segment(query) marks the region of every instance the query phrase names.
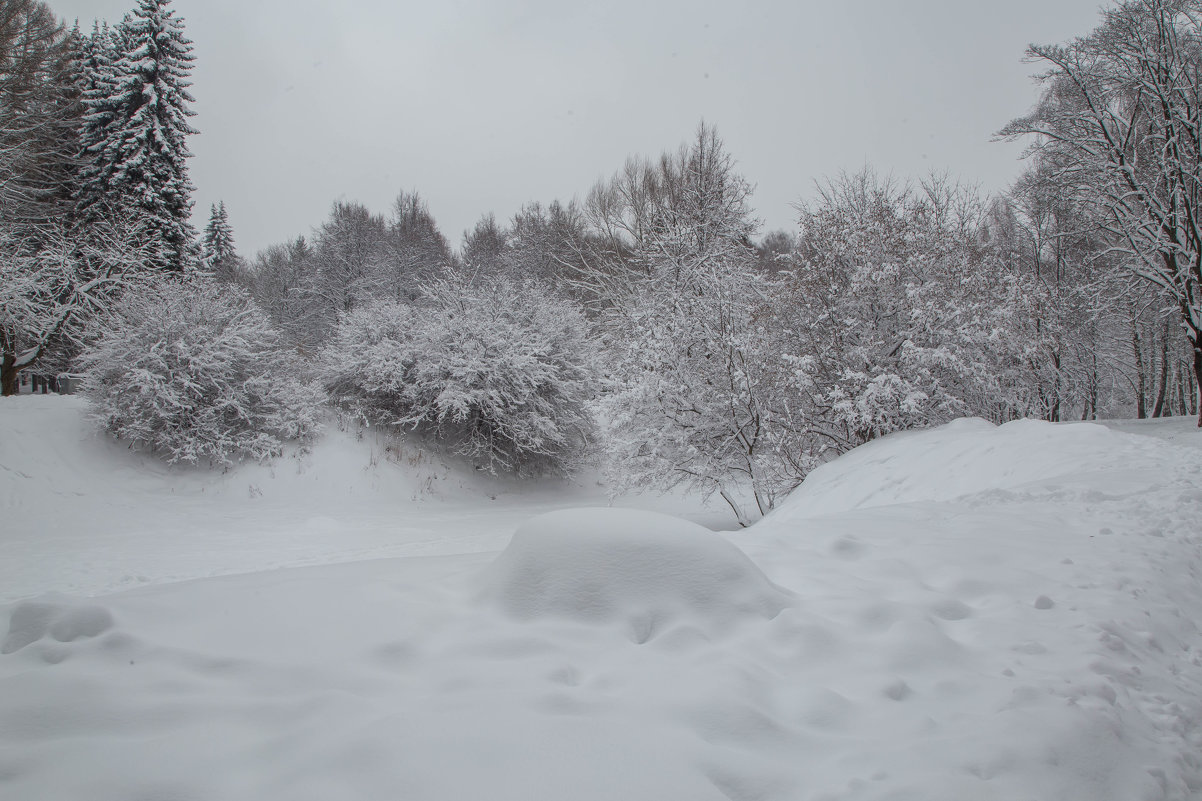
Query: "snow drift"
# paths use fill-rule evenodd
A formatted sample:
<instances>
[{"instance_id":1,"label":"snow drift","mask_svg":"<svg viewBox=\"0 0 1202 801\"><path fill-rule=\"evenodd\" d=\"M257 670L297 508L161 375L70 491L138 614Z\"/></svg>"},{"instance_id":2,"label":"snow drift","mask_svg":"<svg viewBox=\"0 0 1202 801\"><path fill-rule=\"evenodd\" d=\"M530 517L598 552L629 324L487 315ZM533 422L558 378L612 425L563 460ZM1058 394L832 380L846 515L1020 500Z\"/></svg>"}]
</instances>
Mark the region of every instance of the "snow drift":
<instances>
[{"instance_id":1,"label":"snow drift","mask_svg":"<svg viewBox=\"0 0 1202 801\"><path fill-rule=\"evenodd\" d=\"M1158 444L1143 437L1132 437L1096 423L1054 424L1033 420L1020 420L998 426L977 418L959 420L930 431L900 432L857 448L833 462L815 469L775 514L778 520L818 516L858 509L907 503L949 501L975 494L1015 490L1025 487L1047 491L1073 484L1098 489L1134 490L1156 482L1161 455Z\"/></svg>"},{"instance_id":2,"label":"snow drift","mask_svg":"<svg viewBox=\"0 0 1202 801\"><path fill-rule=\"evenodd\" d=\"M356 544L336 552L342 563L161 584L90 598L51 593L0 606L0 797L26 801L180 799L458 799L627 801L631 797L731 801L872 801L1042 798L1069 801L1191 800L1202 795L1202 436L1178 420L1123 428L1025 423L995 428L975 421L885 439L825 466L776 514L745 532L718 535L666 517L593 509L558 512L508 496L460 495L472 516L417 510L434 556L385 559L389 538L409 538L399 507L367 500L381 518L351 510L366 496L284 492L296 517L278 518L279 507L216 492L211 514L237 513L232 537L211 531L201 552L168 535L156 559L140 563L149 584L220 567L226 574L286 561L292 521L328 520L323 543L342 535ZM6 406L0 421L60 444L68 464L85 452L129 478L90 491L88 473L60 478L38 459L11 456L9 428L0 439L0 470L0 500L39 487L81 521L120 507L127 529L143 531L168 521L170 480L151 477L120 451L70 452L70 437L36 429L62 416L35 413L56 403ZM0 533L0 578L37 577L45 591L70 589L92 560L138 561L153 539L101 526L96 547L36 524L45 507L14 504ZM50 495L50 488L70 485L81 494ZM332 453L316 448L311 471ZM370 560L346 562L355 547Z\"/></svg>"}]
</instances>

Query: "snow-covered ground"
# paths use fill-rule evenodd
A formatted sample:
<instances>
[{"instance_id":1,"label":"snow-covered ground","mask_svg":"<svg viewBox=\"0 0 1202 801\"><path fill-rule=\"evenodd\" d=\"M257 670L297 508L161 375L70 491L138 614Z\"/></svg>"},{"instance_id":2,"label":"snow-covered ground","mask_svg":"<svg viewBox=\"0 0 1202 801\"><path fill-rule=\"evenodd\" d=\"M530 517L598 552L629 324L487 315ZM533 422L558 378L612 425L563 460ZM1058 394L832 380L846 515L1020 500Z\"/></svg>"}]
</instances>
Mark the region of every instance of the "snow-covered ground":
<instances>
[{"instance_id":1,"label":"snow-covered ground","mask_svg":"<svg viewBox=\"0 0 1202 801\"><path fill-rule=\"evenodd\" d=\"M1202 799L1202 435L1185 420L1098 425L964 422L872 443L820 469L774 514L748 531L715 533L730 517L681 498L630 500L692 519L693 523L645 511L605 509L595 482L528 489L451 470L428 454L334 431L305 458L217 473L169 468L87 434L78 400L45 396L0 401L0 631L0 799L178 799L615 799L1115 799Z\"/></svg>"},{"instance_id":2,"label":"snow-covered ground","mask_svg":"<svg viewBox=\"0 0 1202 801\"><path fill-rule=\"evenodd\" d=\"M168 465L100 436L85 418L85 405L80 397L30 394L0 402L0 510L4 515L0 537L0 602L21 599L50 590L92 596L144 584L373 558L457 554L501 550L519 522L541 512L567 507L606 504L606 490L593 478L534 487L453 468L428 451L390 438L342 432L332 425L308 456L284 458L270 466L246 465L228 472ZM679 513L711 527L736 528L734 517L725 507L677 497L648 496L623 500L622 504Z\"/></svg>"}]
</instances>

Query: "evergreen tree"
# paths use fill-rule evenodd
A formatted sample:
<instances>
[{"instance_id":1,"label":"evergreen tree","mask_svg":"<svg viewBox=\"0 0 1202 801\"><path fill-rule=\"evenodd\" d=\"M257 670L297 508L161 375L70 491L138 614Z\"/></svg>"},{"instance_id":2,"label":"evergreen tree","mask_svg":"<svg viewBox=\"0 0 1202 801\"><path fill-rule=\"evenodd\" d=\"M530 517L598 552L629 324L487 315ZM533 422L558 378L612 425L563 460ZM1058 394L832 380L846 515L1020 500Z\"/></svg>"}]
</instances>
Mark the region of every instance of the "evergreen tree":
<instances>
[{"instance_id":1,"label":"evergreen tree","mask_svg":"<svg viewBox=\"0 0 1202 801\"><path fill-rule=\"evenodd\" d=\"M195 233L189 221L192 187L187 172L187 135L196 132L187 122L194 113L187 105L194 100L187 90L193 57L191 42L184 34L183 23L170 8L170 0L140 0L139 5L110 37L111 51L103 40L95 43L93 55L97 60L99 70L85 94L88 152L93 162L85 172L85 184L80 196L84 219L96 216L95 206L103 202L107 192L116 195L115 202L144 218L145 225L160 249L155 266L180 271L190 259Z\"/></svg>"},{"instance_id":2,"label":"evergreen tree","mask_svg":"<svg viewBox=\"0 0 1202 801\"><path fill-rule=\"evenodd\" d=\"M75 199L75 216L77 222L96 223L109 203L108 171L104 165L103 156L108 142L114 135L117 113L115 102L116 64L118 57L115 32L106 24L95 22L90 36L81 36L75 39L76 80L84 112L79 141L79 176Z\"/></svg>"},{"instance_id":3,"label":"evergreen tree","mask_svg":"<svg viewBox=\"0 0 1202 801\"><path fill-rule=\"evenodd\" d=\"M206 226L201 243L201 267L219 281L235 282L241 260L236 251L233 236L226 209L223 201L211 206L210 220Z\"/></svg>"}]
</instances>

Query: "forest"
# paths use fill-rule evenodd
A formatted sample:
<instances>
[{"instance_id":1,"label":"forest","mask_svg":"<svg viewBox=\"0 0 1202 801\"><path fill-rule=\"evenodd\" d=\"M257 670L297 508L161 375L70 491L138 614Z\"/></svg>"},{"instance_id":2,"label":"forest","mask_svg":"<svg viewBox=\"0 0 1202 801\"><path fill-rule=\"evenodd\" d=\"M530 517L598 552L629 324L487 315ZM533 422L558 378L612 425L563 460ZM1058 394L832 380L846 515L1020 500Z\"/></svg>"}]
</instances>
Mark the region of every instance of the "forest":
<instances>
[{"instance_id":1,"label":"forest","mask_svg":"<svg viewBox=\"0 0 1202 801\"><path fill-rule=\"evenodd\" d=\"M313 439L331 419L404 431L488 471L526 476L569 475L585 463L604 463L615 488L688 486L722 497L745 525L767 513L815 467L882 435L973 416L992 421L1202 416L1202 4L1181 0L1128 0L1105 10L1096 29L1067 43L1030 48L1042 91L997 136L1027 144L1026 169L1007 191L990 196L944 172L898 179L883 164L825 177L816 199L798 206L793 230L762 230L750 186L716 128L705 122L659 154L636 154L574 199L534 199L508 220L486 215L456 245L446 238L419 193L402 190L390 210L337 200L323 222L253 256L238 254L225 202L213 206L203 231L194 229L188 141L193 134L192 43L169 0L141 0L121 22L69 27L41 0L0 0L0 379L4 396L18 393L20 374L80 373L98 424L113 436L172 461L221 464L271 458Z\"/></svg>"}]
</instances>

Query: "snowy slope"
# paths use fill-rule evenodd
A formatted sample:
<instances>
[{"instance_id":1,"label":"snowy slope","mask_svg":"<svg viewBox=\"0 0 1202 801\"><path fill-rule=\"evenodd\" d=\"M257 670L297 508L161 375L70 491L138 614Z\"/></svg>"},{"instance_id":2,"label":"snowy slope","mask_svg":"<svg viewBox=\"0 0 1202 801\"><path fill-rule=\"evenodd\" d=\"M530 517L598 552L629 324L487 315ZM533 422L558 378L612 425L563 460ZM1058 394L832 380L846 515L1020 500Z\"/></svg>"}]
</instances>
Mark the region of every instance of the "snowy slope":
<instances>
[{"instance_id":1,"label":"snowy slope","mask_svg":"<svg viewBox=\"0 0 1202 801\"><path fill-rule=\"evenodd\" d=\"M327 546L339 564L168 583L90 599L56 594L0 605L0 797L18 799L576 799L1202 799L1202 438L1178 421L1119 427L963 421L936 430L886 438L821 468L773 515L747 532L721 534L654 513L590 508L516 521L545 508L516 492L490 500L487 489L466 486L445 492L471 508L497 504L496 528L519 527L503 554L509 531L487 540L487 521L422 513L432 555L351 562L325 538L302 556L316 560ZM24 527L32 520L16 488L39 487L81 521L121 509L127 530L148 531L172 521L170 489L238 533L228 538L203 519L177 523L212 549L158 557L171 570L195 557L206 569L233 574L297 558L278 523L331 517L330 529L381 550L367 512L331 516L329 504L350 491L368 510L402 512L388 492L372 495L375 476L335 468L337 448L315 451L305 468L348 483L328 495L280 489L280 505L259 504L236 477L226 488L172 474L165 485L152 468L97 441L80 446L63 424L65 413L0 405L0 500ZM111 467L113 482L13 457L11 429L57 440L63 461ZM30 573L53 581L69 556L48 534L28 542L9 530ZM137 560L150 539L109 526L93 533L110 561ZM163 550L189 547L173 536Z\"/></svg>"},{"instance_id":2,"label":"snowy slope","mask_svg":"<svg viewBox=\"0 0 1202 801\"><path fill-rule=\"evenodd\" d=\"M1092 424L1053 425L1025 420L1000 427L966 419L932 431L894 436L852 452L817 471L779 510L743 540L746 551L778 581L791 587L804 576L808 629L826 643L827 657L797 679L839 711L840 746L862 764L878 763L889 776L890 791L904 798L1045 798L1068 799L1202 798L1202 450L1202 435L1187 420L1118 427L1152 435L1135 435ZM857 792L846 797L892 797L886 792ZM930 775L936 763L947 765L946 775ZM828 790L841 781L834 770Z\"/></svg>"},{"instance_id":3,"label":"snowy slope","mask_svg":"<svg viewBox=\"0 0 1202 801\"><path fill-rule=\"evenodd\" d=\"M268 466L248 464L226 471L168 465L98 435L84 417L85 403L77 396L35 395L4 399L0 406L0 519L7 521L0 535L0 601L15 600L49 590L92 595L149 583L371 558L501 550L519 522L539 512L567 506L604 504L607 492L593 480L563 481L532 487L451 466L419 446L369 432L351 434L331 426L308 455L283 458ZM686 499L649 496L624 499L622 504L650 508L672 508L710 527L734 527L733 517L721 507Z\"/></svg>"}]
</instances>

